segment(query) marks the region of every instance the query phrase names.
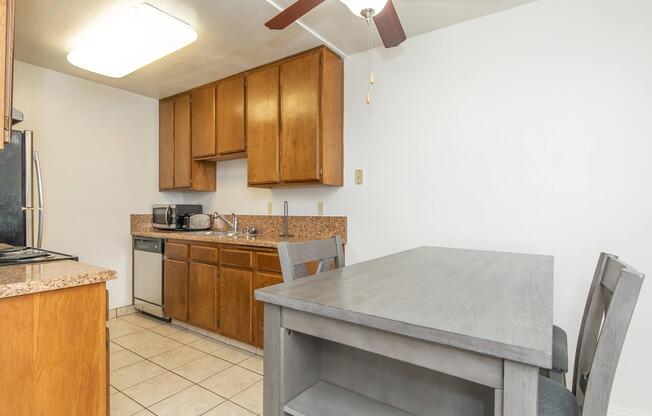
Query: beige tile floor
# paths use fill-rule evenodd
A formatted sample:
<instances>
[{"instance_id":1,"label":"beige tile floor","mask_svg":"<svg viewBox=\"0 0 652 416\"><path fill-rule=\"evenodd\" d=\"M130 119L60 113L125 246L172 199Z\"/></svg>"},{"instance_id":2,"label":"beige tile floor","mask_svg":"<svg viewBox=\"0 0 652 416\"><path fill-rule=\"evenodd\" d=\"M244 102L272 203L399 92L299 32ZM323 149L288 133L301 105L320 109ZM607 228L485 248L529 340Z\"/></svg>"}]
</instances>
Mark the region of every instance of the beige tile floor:
<instances>
[{"instance_id":1,"label":"beige tile floor","mask_svg":"<svg viewBox=\"0 0 652 416\"><path fill-rule=\"evenodd\" d=\"M108 324L111 332L110 353L110 400L111 416L147 415L170 416L245 416L262 415L263 395L263 360L261 356L174 325L166 324L136 313L111 319Z\"/></svg>"}]
</instances>

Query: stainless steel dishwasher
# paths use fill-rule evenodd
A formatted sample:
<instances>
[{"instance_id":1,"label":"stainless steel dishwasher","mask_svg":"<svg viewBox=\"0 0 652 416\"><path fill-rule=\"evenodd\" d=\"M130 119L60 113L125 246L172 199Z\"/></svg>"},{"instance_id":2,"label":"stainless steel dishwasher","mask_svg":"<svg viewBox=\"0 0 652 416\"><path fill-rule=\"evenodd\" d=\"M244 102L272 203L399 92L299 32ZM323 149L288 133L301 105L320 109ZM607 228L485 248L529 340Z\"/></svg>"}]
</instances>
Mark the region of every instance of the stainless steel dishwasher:
<instances>
[{"instance_id":1,"label":"stainless steel dishwasher","mask_svg":"<svg viewBox=\"0 0 652 416\"><path fill-rule=\"evenodd\" d=\"M134 264L133 271L134 305L137 310L149 315L168 320L163 311L163 262L164 240L160 239L143 237L134 237Z\"/></svg>"}]
</instances>

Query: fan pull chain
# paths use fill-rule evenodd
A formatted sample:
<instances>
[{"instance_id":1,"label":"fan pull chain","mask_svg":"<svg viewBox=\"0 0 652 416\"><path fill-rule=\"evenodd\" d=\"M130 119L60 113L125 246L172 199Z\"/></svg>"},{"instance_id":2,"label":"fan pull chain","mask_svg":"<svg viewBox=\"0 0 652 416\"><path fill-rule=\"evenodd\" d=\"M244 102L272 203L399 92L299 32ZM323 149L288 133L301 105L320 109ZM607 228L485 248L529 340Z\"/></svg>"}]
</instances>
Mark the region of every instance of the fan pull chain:
<instances>
[{"instance_id":1,"label":"fan pull chain","mask_svg":"<svg viewBox=\"0 0 652 416\"><path fill-rule=\"evenodd\" d=\"M368 26L368 47L367 51L368 59L368 74L367 95L365 100L366 104L371 104L372 100L371 91L371 86L375 84L375 79L373 71L372 48L372 41L373 29L371 23L371 15L368 10L365 14L366 21Z\"/></svg>"}]
</instances>

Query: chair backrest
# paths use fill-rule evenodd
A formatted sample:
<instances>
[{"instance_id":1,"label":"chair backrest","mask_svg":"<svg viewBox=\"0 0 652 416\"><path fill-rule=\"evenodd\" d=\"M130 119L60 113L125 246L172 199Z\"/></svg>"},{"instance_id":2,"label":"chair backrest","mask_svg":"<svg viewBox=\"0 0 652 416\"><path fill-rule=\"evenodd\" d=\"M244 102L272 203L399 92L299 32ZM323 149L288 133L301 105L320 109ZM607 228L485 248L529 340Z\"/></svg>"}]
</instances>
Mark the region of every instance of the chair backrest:
<instances>
[{"instance_id":1,"label":"chair backrest","mask_svg":"<svg viewBox=\"0 0 652 416\"><path fill-rule=\"evenodd\" d=\"M573 379L573 391L584 416L606 416L613 382L625 338L643 281L645 276L619 260L617 256L601 253L587 300L578 339Z\"/></svg>"},{"instance_id":2,"label":"chair backrest","mask_svg":"<svg viewBox=\"0 0 652 416\"><path fill-rule=\"evenodd\" d=\"M341 239L338 235L329 239L317 240L295 243L281 242L278 246L278 250L284 281L287 282L308 276L309 275L308 264L318 262L316 273L338 268L344 267L344 257Z\"/></svg>"}]
</instances>

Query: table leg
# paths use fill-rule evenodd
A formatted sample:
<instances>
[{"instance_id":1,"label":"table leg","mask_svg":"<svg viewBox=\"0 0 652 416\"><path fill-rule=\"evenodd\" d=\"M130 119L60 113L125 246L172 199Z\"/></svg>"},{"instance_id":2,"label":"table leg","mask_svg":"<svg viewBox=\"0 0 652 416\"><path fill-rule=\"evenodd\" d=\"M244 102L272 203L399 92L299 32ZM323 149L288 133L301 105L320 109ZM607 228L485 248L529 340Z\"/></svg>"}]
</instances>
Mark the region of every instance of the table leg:
<instances>
[{"instance_id":1,"label":"table leg","mask_svg":"<svg viewBox=\"0 0 652 416\"><path fill-rule=\"evenodd\" d=\"M504 365L504 372L503 409L503 416L537 416L538 376L538 367L505 360Z\"/></svg>"},{"instance_id":2,"label":"table leg","mask_svg":"<svg viewBox=\"0 0 652 416\"><path fill-rule=\"evenodd\" d=\"M283 416L280 390L281 371L280 367L281 363L281 353L280 342L281 330L280 307L276 305L266 303L264 306L264 362L264 414L267 416Z\"/></svg>"}]
</instances>

